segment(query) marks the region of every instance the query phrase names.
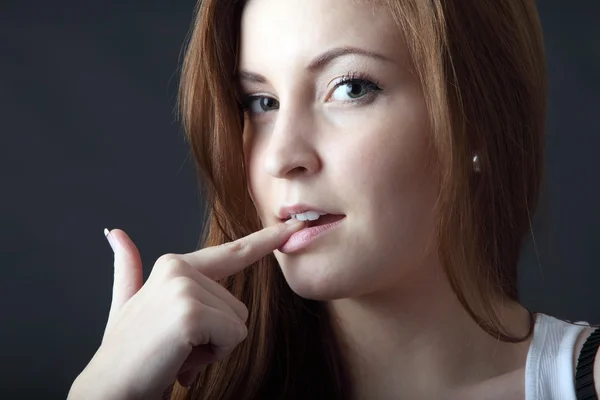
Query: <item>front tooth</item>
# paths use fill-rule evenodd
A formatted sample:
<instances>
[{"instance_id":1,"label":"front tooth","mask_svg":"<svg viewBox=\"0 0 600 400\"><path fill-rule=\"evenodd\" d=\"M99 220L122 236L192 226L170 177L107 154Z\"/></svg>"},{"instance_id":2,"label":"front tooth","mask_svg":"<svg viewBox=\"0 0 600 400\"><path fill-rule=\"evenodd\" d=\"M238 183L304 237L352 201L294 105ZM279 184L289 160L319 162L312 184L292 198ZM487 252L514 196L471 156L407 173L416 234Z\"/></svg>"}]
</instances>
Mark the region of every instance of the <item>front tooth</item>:
<instances>
[{"instance_id":1,"label":"front tooth","mask_svg":"<svg viewBox=\"0 0 600 400\"><path fill-rule=\"evenodd\" d=\"M325 215L315 211L307 211L307 212L295 214L292 215L292 218L295 218L301 221L307 221L305 220L313 221L319 219L320 215Z\"/></svg>"},{"instance_id":2,"label":"front tooth","mask_svg":"<svg viewBox=\"0 0 600 400\"><path fill-rule=\"evenodd\" d=\"M307 215L306 217L305 213L298 213L300 214L295 214L295 218L296 218L301 221L306 221L307 219Z\"/></svg>"},{"instance_id":3,"label":"front tooth","mask_svg":"<svg viewBox=\"0 0 600 400\"><path fill-rule=\"evenodd\" d=\"M318 212L312 211L308 211L303 214L305 214L307 219L311 221L317 220L320 216Z\"/></svg>"}]
</instances>

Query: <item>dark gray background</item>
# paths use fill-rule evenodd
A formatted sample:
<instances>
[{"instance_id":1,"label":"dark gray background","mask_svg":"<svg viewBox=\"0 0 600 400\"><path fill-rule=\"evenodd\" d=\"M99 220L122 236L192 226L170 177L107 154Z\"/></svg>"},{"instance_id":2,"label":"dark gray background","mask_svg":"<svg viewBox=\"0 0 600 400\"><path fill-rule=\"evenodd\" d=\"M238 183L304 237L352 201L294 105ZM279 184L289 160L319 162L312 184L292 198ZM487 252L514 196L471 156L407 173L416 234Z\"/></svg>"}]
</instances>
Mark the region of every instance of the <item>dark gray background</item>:
<instances>
[{"instance_id":1,"label":"dark gray background","mask_svg":"<svg viewBox=\"0 0 600 400\"><path fill-rule=\"evenodd\" d=\"M173 114L182 46L191 20L194 1L71 1L67 0L5 1L0 2L0 264L3 273L0 282L0 333L1 353L0 398L64 399L72 381L84 367L100 343L110 303L113 268L112 253L102 233L103 228L121 228L130 234L142 253L146 276L157 257L168 252L186 252L196 249L202 226L201 207L189 151ZM600 6L599 0L538 1L545 33L550 77L550 103L548 116L546 192L536 219L537 256L530 246L523 258L522 292L525 306L568 319L600 323L600 264L597 250L600 246L600 203L598 150L600 146L597 109L600 104L600 32L598 21Z\"/></svg>"}]
</instances>

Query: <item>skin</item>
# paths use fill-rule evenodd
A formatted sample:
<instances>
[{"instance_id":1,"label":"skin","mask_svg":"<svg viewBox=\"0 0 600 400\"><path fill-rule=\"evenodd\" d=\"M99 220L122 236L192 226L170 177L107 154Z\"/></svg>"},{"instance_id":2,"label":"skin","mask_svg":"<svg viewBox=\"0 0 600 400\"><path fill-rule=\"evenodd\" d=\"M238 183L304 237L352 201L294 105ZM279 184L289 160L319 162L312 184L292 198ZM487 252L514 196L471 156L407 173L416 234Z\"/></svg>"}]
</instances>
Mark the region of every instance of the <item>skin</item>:
<instances>
[{"instance_id":1,"label":"skin","mask_svg":"<svg viewBox=\"0 0 600 400\"><path fill-rule=\"evenodd\" d=\"M326 301L345 341L358 398L396 399L401 398L437 399L482 398L524 398L524 369L530 341L514 345L497 341L475 325L455 299L442 272L436 253L434 205L438 194L436 171L427 167L431 137L424 100L417 78L411 72L407 48L389 13L384 8L342 0L251 0L244 11L241 30L240 87L248 110L244 134L245 161L249 172L249 190L264 226L276 225L278 207L305 202L334 214L347 215L340 225L301 251L290 253L274 252L289 286L302 297ZM510 333L523 336L529 327L528 313L520 304L498 303L497 308ZM329 50L350 45L382 56L374 57L352 54L338 57L316 69L307 68L315 58ZM340 84L340 80L350 73L377 83L378 90L371 92L366 84Z\"/></svg>"},{"instance_id":2,"label":"skin","mask_svg":"<svg viewBox=\"0 0 600 400\"><path fill-rule=\"evenodd\" d=\"M437 192L435 171L425 169L429 136L422 94L414 77L409 73L407 52L385 10L365 8L342 0L252 0L243 16L241 69L265 79L240 82L245 93L275 98L279 103L266 102L268 113L255 114L261 103L251 96L244 140L247 165L250 171L250 191L266 228L233 242L184 254L165 254L157 260L148 279L144 284L140 252L126 233L118 229L104 232L115 253L113 299L101 346L70 388L68 399L158 399L175 378L184 386L192 383L203 366L226 357L247 335L248 308L213 280L235 274L273 251L290 286L301 296L326 301L337 324L338 333L348 344L347 355L359 399L524 399L524 366L530 342L513 345L496 341L473 324L452 295L435 254L433 206ZM346 214L346 220L301 252L276 251L305 224L283 224L275 217L278 207L304 201L332 213ZM304 68L318 53L349 44L383 55L383 59L346 54L310 73ZM510 333L523 336L528 327L528 314L519 304L498 304L498 311ZM339 86L339 78L350 72L372 76L378 83L374 94L363 83ZM576 355L592 330L584 330L576 345ZM600 382L597 356L595 370L597 386Z\"/></svg>"},{"instance_id":3,"label":"skin","mask_svg":"<svg viewBox=\"0 0 600 400\"><path fill-rule=\"evenodd\" d=\"M235 241L185 254L165 254L157 260L147 281L143 283L143 268L140 253L130 237L121 229L106 230L105 234L114 252L114 278L112 302L102 343L86 367L74 381L68 395L69 400L111 399L115 400L162 399L165 390L176 378L182 386L190 385L204 366L225 358L246 337L248 312L246 306L215 281L241 271L282 245L292 234L302 228L305 223L279 224L266 228Z\"/></svg>"}]
</instances>

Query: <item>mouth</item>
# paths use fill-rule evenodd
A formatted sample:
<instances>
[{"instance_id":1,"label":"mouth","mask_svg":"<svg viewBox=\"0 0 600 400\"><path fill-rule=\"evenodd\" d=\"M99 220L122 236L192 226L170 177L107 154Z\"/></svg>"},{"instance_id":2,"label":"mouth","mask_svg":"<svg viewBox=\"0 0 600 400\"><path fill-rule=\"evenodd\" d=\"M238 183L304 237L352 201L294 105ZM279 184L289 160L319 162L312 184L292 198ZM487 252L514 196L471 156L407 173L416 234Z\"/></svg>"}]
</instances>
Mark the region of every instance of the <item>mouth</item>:
<instances>
[{"instance_id":1,"label":"mouth","mask_svg":"<svg viewBox=\"0 0 600 400\"><path fill-rule=\"evenodd\" d=\"M312 227L324 225L336 222L344 218L346 216L344 215L325 214L327 215L321 215L318 219L314 220L307 220L306 223L306 227Z\"/></svg>"},{"instance_id":2,"label":"mouth","mask_svg":"<svg viewBox=\"0 0 600 400\"><path fill-rule=\"evenodd\" d=\"M319 212L310 211L305 213L297 214L291 214L287 220L281 220L285 222L291 219L295 219L306 222L306 228L330 224L338 221L344 218L345 215L330 214Z\"/></svg>"},{"instance_id":3,"label":"mouth","mask_svg":"<svg viewBox=\"0 0 600 400\"><path fill-rule=\"evenodd\" d=\"M321 216L317 214L318 218L316 216L312 215L316 219L305 220L306 226L302 229L291 236L286 243L279 248L279 251L285 254L290 254L305 249L319 238L334 230L338 226L343 223L343 221L347 215L323 214ZM302 215L298 219L298 215L292 216L292 217L292 218L304 221Z\"/></svg>"}]
</instances>

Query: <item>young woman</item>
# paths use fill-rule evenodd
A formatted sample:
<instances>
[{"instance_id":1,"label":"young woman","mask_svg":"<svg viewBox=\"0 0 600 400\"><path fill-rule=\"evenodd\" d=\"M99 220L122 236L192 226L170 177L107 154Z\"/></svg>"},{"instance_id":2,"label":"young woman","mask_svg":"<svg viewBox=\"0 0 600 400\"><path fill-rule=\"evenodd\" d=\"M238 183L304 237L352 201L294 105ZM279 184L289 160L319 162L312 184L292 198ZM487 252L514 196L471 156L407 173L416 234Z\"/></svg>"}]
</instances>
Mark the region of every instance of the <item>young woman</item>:
<instances>
[{"instance_id":1,"label":"young woman","mask_svg":"<svg viewBox=\"0 0 600 400\"><path fill-rule=\"evenodd\" d=\"M454 0L248 0L204 0L199 3L182 73L180 103L184 126L197 161L210 212L205 249L184 255L168 254L158 259L147 282L143 285L139 253L124 231L114 230L107 235L116 254L113 302L103 342L92 360L73 384L70 399L159 399L166 388L171 399L516 399L537 400L591 398L600 378L600 367L595 358L600 333L586 323L575 324L528 310L518 303L517 263L538 198L542 178L546 83L542 33L533 0L476 1Z\"/></svg>"}]
</instances>

